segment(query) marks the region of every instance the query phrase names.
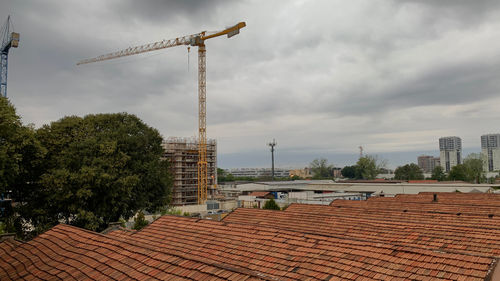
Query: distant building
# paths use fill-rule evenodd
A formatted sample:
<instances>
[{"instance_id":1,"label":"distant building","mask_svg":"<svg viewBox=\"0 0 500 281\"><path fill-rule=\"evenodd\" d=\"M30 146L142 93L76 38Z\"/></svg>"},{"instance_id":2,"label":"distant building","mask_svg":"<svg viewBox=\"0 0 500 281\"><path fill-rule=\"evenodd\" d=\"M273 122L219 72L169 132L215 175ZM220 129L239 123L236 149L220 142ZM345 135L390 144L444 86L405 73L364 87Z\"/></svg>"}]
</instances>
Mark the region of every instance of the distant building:
<instances>
[{"instance_id":1,"label":"distant building","mask_svg":"<svg viewBox=\"0 0 500 281\"><path fill-rule=\"evenodd\" d=\"M500 134L488 134L481 136L481 144L483 163L483 170L491 172L500 170Z\"/></svg>"},{"instance_id":2,"label":"distant building","mask_svg":"<svg viewBox=\"0 0 500 281\"><path fill-rule=\"evenodd\" d=\"M297 176L304 179L311 178L312 178L312 176L311 171L309 167L306 167L302 169L294 169L289 171L289 175L290 177Z\"/></svg>"},{"instance_id":3,"label":"distant building","mask_svg":"<svg viewBox=\"0 0 500 281\"><path fill-rule=\"evenodd\" d=\"M342 168L334 167L333 170L333 177L336 178L341 178L342 176L341 172Z\"/></svg>"},{"instance_id":4,"label":"distant building","mask_svg":"<svg viewBox=\"0 0 500 281\"><path fill-rule=\"evenodd\" d=\"M417 159L418 166L422 169L424 173L431 173L434 169L436 166L440 166L440 158L438 157L431 156L425 155L421 155L423 156L419 156Z\"/></svg>"},{"instance_id":5,"label":"distant building","mask_svg":"<svg viewBox=\"0 0 500 281\"><path fill-rule=\"evenodd\" d=\"M235 168L231 169L225 169L226 173L230 173L231 174L235 177L249 177L253 178L270 177L272 176L272 169L270 168ZM274 171L275 177L289 177L290 171L289 169L275 168Z\"/></svg>"},{"instance_id":6,"label":"distant building","mask_svg":"<svg viewBox=\"0 0 500 281\"><path fill-rule=\"evenodd\" d=\"M448 137L443 137L439 139L440 159L440 165L446 172L450 171L452 167L462 163L462 147L461 138L454 136Z\"/></svg>"}]
</instances>

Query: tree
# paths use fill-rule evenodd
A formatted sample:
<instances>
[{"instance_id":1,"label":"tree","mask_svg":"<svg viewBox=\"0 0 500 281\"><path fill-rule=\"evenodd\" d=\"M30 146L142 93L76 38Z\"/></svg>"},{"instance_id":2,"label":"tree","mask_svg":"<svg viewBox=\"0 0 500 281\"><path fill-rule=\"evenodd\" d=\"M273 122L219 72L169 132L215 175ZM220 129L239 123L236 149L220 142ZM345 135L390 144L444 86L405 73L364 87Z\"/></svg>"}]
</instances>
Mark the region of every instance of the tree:
<instances>
[{"instance_id":1,"label":"tree","mask_svg":"<svg viewBox=\"0 0 500 281\"><path fill-rule=\"evenodd\" d=\"M333 165L328 165L328 160L324 158L319 158L321 159L316 159L311 162L310 164L310 168L313 175L313 179L320 179L331 178L333 175L332 171L333 169Z\"/></svg>"},{"instance_id":2,"label":"tree","mask_svg":"<svg viewBox=\"0 0 500 281\"><path fill-rule=\"evenodd\" d=\"M369 155L363 157L360 157L356 165L356 178L359 179L375 179L378 174L380 169L384 166L385 166L385 161L378 161L377 157Z\"/></svg>"},{"instance_id":3,"label":"tree","mask_svg":"<svg viewBox=\"0 0 500 281\"><path fill-rule=\"evenodd\" d=\"M35 138L35 130L30 126L23 126L20 118L16 113L14 108L7 98L0 97L0 197L9 196L16 200L25 193L32 193L37 189L34 183L38 177L40 172L39 168L46 151ZM14 211L9 217L0 218L3 223L5 232L14 232L16 224L20 230L22 225L14 216L18 211ZM18 202L17 207L22 207L21 202ZM21 237L21 231L19 233Z\"/></svg>"},{"instance_id":4,"label":"tree","mask_svg":"<svg viewBox=\"0 0 500 281\"><path fill-rule=\"evenodd\" d=\"M446 176L442 167L440 166L436 166L433 170L432 172L431 179L440 181L444 181L446 178Z\"/></svg>"},{"instance_id":5,"label":"tree","mask_svg":"<svg viewBox=\"0 0 500 281\"><path fill-rule=\"evenodd\" d=\"M403 166L398 167L395 171L395 179L402 180L420 180L424 179L424 177L423 172L419 166L413 163L409 164L407 164Z\"/></svg>"},{"instance_id":6,"label":"tree","mask_svg":"<svg viewBox=\"0 0 500 281\"><path fill-rule=\"evenodd\" d=\"M30 172L28 170L34 163L36 157L41 158L44 151L34 137L34 130L30 127L26 127L22 125L20 118L16 113L14 108L7 98L0 96L0 194L6 195L12 191L13 187L23 181L23 175Z\"/></svg>"},{"instance_id":7,"label":"tree","mask_svg":"<svg viewBox=\"0 0 500 281\"><path fill-rule=\"evenodd\" d=\"M142 210L140 211L139 211L137 215L134 219L134 224L133 229L138 230L140 230L149 224L149 223L145 218L145 216Z\"/></svg>"},{"instance_id":8,"label":"tree","mask_svg":"<svg viewBox=\"0 0 500 281\"><path fill-rule=\"evenodd\" d=\"M356 166L345 166L341 171L342 176L348 178L352 179L356 177Z\"/></svg>"},{"instance_id":9,"label":"tree","mask_svg":"<svg viewBox=\"0 0 500 281\"><path fill-rule=\"evenodd\" d=\"M121 218L128 219L140 210L155 211L169 202L171 183L167 162L159 159L163 153L161 145L162 139L157 130L148 126L135 116L125 113L107 114L88 115L83 118L73 116L63 118L37 130L36 136L47 151L44 161L43 171L38 182L39 188L28 196L22 197L23 207L19 211L25 222L34 226L37 233L62 221L77 226L92 230L101 231L111 222L116 222Z\"/></svg>"},{"instance_id":10,"label":"tree","mask_svg":"<svg viewBox=\"0 0 500 281\"><path fill-rule=\"evenodd\" d=\"M467 173L466 168L463 164L459 164L457 165L452 167L449 173L448 178L449 180L456 181L467 181Z\"/></svg>"},{"instance_id":11,"label":"tree","mask_svg":"<svg viewBox=\"0 0 500 281\"><path fill-rule=\"evenodd\" d=\"M466 158L463 163L464 166L466 171L466 180L469 182L474 183L478 183L485 182L486 178L483 175L483 161L478 153L470 153Z\"/></svg>"},{"instance_id":12,"label":"tree","mask_svg":"<svg viewBox=\"0 0 500 281\"><path fill-rule=\"evenodd\" d=\"M224 169L218 168L217 169L217 181L218 183L225 182L226 180L226 173Z\"/></svg>"},{"instance_id":13,"label":"tree","mask_svg":"<svg viewBox=\"0 0 500 281\"><path fill-rule=\"evenodd\" d=\"M263 209L274 210L280 210L280 208L277 203L276 203L274 199L272 199L272 198L268 200L263 207Z\"/></svg>"}]
</instances>

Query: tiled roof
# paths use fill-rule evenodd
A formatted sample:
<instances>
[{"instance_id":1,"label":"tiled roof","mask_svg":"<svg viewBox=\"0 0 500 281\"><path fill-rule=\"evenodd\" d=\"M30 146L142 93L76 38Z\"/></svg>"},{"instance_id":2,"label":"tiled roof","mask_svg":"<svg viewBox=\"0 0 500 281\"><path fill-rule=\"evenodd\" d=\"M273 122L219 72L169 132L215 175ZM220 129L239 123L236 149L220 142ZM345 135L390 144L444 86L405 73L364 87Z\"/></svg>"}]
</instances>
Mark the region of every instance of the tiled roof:
<instances>
[{"instance_id":1,"label":"tiled roof","mask_svg":"<svg viewBox=\"0 0 500 281\"><path fill-rule=\"evenodd\" d=\"M248 273L241 273L224 265L218 265L210 261L206 261L197 256L178 252L172 253L165 249L154 247L146 238L144 241L120 238L88 231L66 225L61 224L31 240L14 248L9 245L0 248L0 280L19 280L24 279L41 280L143 280L225 280L231 278L235 280L260 280Z\"/></svg>"},{"instance_id":2,"label":"tiled roof","mask_svg":"<svg viewBox=\"0 0 500 281\"><path fill-rule=\"evenodd\" d=\"M497 280L492 276L500 250L500 217L471 212L465 215L424 210L409 210L384 209L380 204L405 204L428 205L434 194L420 194L414 198L405 196L357 201L337 202L332 206L293 204L284 211L252 209L237 209L220 222L179 216L163 216L138 232L118 228L105 235L62 224L27 242L21 244L8 240L0 243L0 280L265 280ZM446 195L441 196L443 201L449 200L452 204L439 201L433 205L456 206L458 201L476 203L480 196ZM496 208L497 196L484 199L492 204L487 208Z\"/></svg>"},{"instance_id":3,"label":"tiled roof","mask_svg":"<svg viewBox=\"0 0 500 281\"><path fill-rule=\"evenodd\" d=\"M497 238L500 234L500 221L496 220L497 226L490 227L491 220L487 218L475 220L470 223L468 218L454 216L449 216L443 219L440 215L426 216L400 212L371 213L351 212L351 210L341 209L318 205L308 205L292 204L286 212L277 212L255 209L238 209L225 218L224 222L237 222L285 229L334 237L345 237L362 241L377 241L387 243L454 253L471 254L481 256L500 257L500 242Z\"/></svg>"},{"instance_id":4,"label":"tiled roof","mask_svg":"<svg viewBox=\"0 0 500 281\"><path fill-rule=\"evenodd\" d=\"M369 200L363 201L336 200L331 203L331 206L343 207L364 208L401 211L405 210L409 211L426 212L433 212L468 215L486 215L500 216L500 208L498 202L493 201L489 202L486 200L450 200L446 201L438 196L438 201L434 202L431 200L416 201L400 200L396 197L390 198L386 197L376 198L370 198Z\"/></svg>"},{"instance_id":5,"label":"tiled roof","mask_svg":"<svg viewBox=\"0 0 500 281\"><path fill-rule=\"evenodd\" d=\"M266 195L270 194L270 192L260 191L255 191L251 193L250 192L249 196L262 197L266 196Z\"/></svg>"},{"instance_id":6,"label":"tiled roof","mask_svg":"<svg viewBox=\"0 0 500 281\"><path fill-rule=\"evenodd\" d=\"M388 280L392 278L430 280L434 278L457 279L461 276L465 276L470 280L481 280L486 277L493 259L482 257L474 257L458 254L452 254L369 241L359 241L346 238L331 237L265 226L256 227L252 224L208 221L168 216L164 216L152 225L133 235L135 239L147 239L159 247L169 249L169 251L181 251L235 267L245 268L263 274L280 278L303 280L309 278L320 279L343 278L347 279Z\"/></svg>"}]
</instances>

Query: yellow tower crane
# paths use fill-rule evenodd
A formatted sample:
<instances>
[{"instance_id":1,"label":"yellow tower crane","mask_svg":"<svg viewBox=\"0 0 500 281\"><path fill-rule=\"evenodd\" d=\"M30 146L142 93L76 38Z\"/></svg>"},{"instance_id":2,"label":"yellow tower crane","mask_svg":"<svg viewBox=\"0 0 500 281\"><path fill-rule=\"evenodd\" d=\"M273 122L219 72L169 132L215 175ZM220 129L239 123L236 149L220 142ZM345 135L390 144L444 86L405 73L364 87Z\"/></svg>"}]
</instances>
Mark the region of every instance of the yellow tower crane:
<instances>
[{"instance_id":1,"label":"yellow tower crane","mask_svg":"<svg viewBox=\"0 0 500 281\"><path fill-rule=\"evenodd\" d=\"M241 22L233 26L218 32L210 33L206 31L169 40L165 40L129 48L119 51L103 55L93 58L81 60L76 64L78 65L96 62L158 50L183 45L198 46L198 94L199 102L198 111L199 117L198 164L198 204L204 204L207 199L207 187L208 183L207 160L206 111L206 53L205 40L225 35L229 38L239 33L240 29L246 26L245 22Z\"/></svg>"}]
</instances>

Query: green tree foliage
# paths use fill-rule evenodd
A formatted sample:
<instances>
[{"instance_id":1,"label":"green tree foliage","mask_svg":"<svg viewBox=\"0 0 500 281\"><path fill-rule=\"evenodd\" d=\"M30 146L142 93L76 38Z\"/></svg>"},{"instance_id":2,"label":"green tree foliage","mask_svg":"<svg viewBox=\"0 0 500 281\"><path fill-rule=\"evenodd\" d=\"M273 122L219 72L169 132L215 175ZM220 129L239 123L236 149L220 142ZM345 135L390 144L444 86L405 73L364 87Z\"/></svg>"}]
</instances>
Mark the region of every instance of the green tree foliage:
<instances>
[{"instance_id":1,"label":"green tree foliage","mask_svg":"<svg viewBox=\"0 0 500 281\"><path fill-rule=\"evenodd\" d=\"M486 178L483 173L483 161L479 154L473 153L464 159L463 164L460 164L453 167L452 168L447 179L456 181L457 180L466 181L472 183L481 183L486 181Z\"/></svg>"},{"instance_id":2,"label":"green tree foliage","mask_svg":"<svg viewBox=\"0 0 500 281\"><path fill-rule=\"evenodd\" d=\"M342 176L348 178L352 179L356 178L356 166L345 166L341 171Z\"/></svg>"},{"instance_id":3,"label":"green tree foliage","mask_svg":"<svg viewBox=\"0 0 500 281\"><path fill-rule=\"evenodd\" d=\"M369 155L360 158L359 159L356 165L356 178L359 179L364 179L366 180L375 179L379 172L381 168L385 166L385 161L378 161L377 157Z\"/></svg>"},{"instance_id":4,"label":"green tree foliage","mask_svg":"<svg viewBox=\"0 0 500 281\"><path fill-rule=\"evenodd\" d=\"M13 187L24 182L32 180L32 175L34 172L34 167L40 164L40 161L43 156L45 151L36 140L34 136L34 130L30 127L23 126L21 122L20 117L16 114L15 109L5 97L0 97L0 193L3 194L13 191Z\"/></svg>"},{"instance_id":5,"label":"green tree foliage","mask_svg":"<svg viewBox=\"0 0 500 281\"><path fill-rule=\"evenodd\" d=\"M133 229L138 230L140 230L149 224L149 223L145 218L145 216L142 210L140 211L139 211L137 215L134 219L134 224Z\"/></svg>"},{"instance_id":6,"label":"green tree foliage","mask_svg":"<svg viewBox=\"0 0 500 281\"><path fill-rule=\"evenodd\" d=\"M225 182L226 180L226 173L224 169L218 168L217 169L217 183Z\"/></svg>"},{"instance_id":7,"label":"green tree foliage","mask_svg":"<svg viewBox=\"0 0 500 281\"><path fill-rule=\"evenodd\" d=\"M431 179L435 180L442 181L446 180L446 176L442 167L440 166L436 166L433 170L432 172Z\"/></svg>"},{"instance_id":8,"label":"green tree foliage","mask_svg":"<svg viewBox=\"0 0 500 281\"><path fill-rule=\"evenodd\" d=\"M419 166L413 163L409 164L407 164L403 166L398 167L395 171L395 179L402 180L423 180L424 178L423 172Z\"/></svg>"},{"instance_id":9,"label":"green tree foliage","mask_svg":"<svg viewBox=\"0 0 500 281\"><path fill-rule=\"evenodd\" d=\"M328 160L324 158L319 158L321 159L316 159L311 162L310 164L310 168L313 175L313 179L322 179L331 178L333 175L333 165L328 165Z\"/></svg>"},{"instance_id":10,"label":"green tree foliage","mask_svg":"<svg viewBox=\"0 0 500 281\"><path fill-rule=\"evenodd\" d=\"M486 181L486 179L484 175L483 174L483 161L478 153L471 153L466 158L463 163L465 167L466 173L466 179L468 182L475 183L481 183Z\"/></svg>"},{"instance_id":11,"label":"green tree foliage","mask_svg":"<svg viewBox=\"0 0 500 281\"><path fill-rule=\"evenodd\" d=\"M35 138L35 132L33 128L29 126L23 126L20 118L16 113L14 108L7 98L0 97L0 196L10 196L16 199L24 193L32 193L38 191L35 183L41 171L40 166L46 151ZM15 224L20 230L22 225L20 221L15 219L12 213L11 216L2 218L5 230L9 232L15 231ZM24 204L17 204L18 208L22 208Z\"/></svg>"},{"instance_id":12,"label":"green tree foliage","mask_svg":"<svg viewBox=\"0 0 500 281\"><path fill-rule=\"evenodd\" d=\"M466 167L462 164L458 164L460 165L453 166L450 171L448 177L449 180L454 181L467 181L467 174Z\"/></svg>"},{"instance_id":13,"label":"green tree foliage","mask_svg":"<svg viewBox=\"0 0 500 281\"><path fill-rule=\"evenodd\" d=\"M280 210L280 208L277 203L276 203L274 199L270 199L264 204L263 209L274 210Z\"/></svg>"},{"instance_id":14,"label":"green tree foliage","mask_svg":"<svg viewBox=\"0 0 500 281\"><path fill-rule=\"evenodd\" d=\"M117 114L106 114L88 115L83 118L73 116L64 118L38 129L35 135L47 151L43 164L43 171L38 182L39 188L30 194L25 193L17 200L24 203L19 211L21 216L39 232L62 221L74 225L92 230L102 231L110 222L118 221L121 217L128 219L139 210L155 211L169 202L171 179L168 172L167 162L159 160L163 153L161 145L162 138L156 130L146 125L136 116L124 113Z\"/></svg>"}]
</instances>

